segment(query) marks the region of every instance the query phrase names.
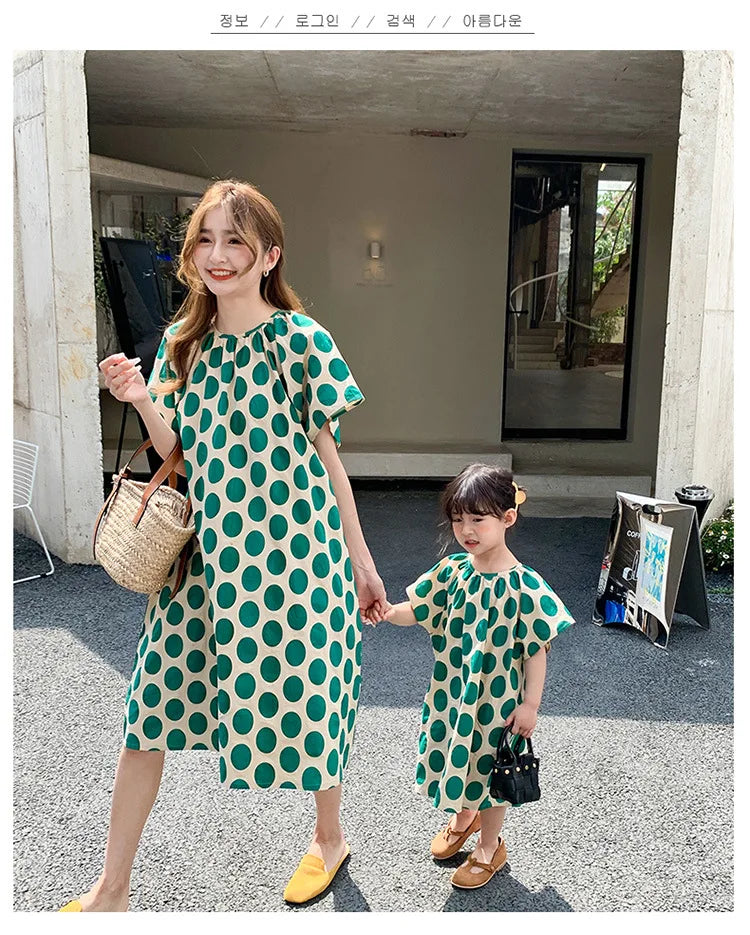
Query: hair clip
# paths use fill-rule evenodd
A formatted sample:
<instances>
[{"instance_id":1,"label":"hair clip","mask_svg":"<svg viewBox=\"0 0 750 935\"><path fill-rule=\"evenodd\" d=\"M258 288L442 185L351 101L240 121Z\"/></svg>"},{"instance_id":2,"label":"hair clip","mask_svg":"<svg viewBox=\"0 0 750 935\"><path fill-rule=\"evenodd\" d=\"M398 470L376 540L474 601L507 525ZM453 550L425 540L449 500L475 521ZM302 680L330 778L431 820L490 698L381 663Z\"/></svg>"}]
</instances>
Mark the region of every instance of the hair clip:
<instances>
[{"instance_id":1,"label":"hair clip","mask_svg":"<svg viewBox=\"0 0 750 935\"><path fill-rule=\"evenodd\" d=\"M520 488L515 481L512 481L512 484L515 489L515 506L517 507L523 504L527 500L526 492Z\"/></svg>"}]
</instances>

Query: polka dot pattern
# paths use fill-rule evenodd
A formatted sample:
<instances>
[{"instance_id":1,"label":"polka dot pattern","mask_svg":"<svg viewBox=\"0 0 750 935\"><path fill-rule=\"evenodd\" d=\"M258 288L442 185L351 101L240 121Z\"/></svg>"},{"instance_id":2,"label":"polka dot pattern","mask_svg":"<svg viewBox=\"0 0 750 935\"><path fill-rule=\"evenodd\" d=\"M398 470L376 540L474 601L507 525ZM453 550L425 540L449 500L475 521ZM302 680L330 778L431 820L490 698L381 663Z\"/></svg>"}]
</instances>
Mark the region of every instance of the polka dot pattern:
<instances>
[{"instance_id":1,"label":"polka dot pattern","mask_svg":"<svg viewBox=\"0 0 750 935\"><path fill-rule=\"evenodd\" d=\"M360 684L361 627L351 569L333 489L312 442L326 421L339 444L338 416L360 403L363 398L328 331L304 314L277 311L270 320L244 335L207 334L184 388L176 394L157 394L156 385L172 378L162 341L149 387L158 409L182 439L189 488L195 502L197 533L184 582L173 598L169 597L176 568L162 590L150 596L126 699L124 726L126 746L135 749L213 749L220 753L220 781L231 788L292 788L310 790L330 789L342 780L352 746Z\"/></svg>"},{"instance_id":2,"label":"polka dot pattern","mask_svg":"<svg viewBox=\"0 0 750 935\"><path fill-rule=\"evenodd\" d=\"M481 809L503 803L489 796L489 780L502 724L523 697L523 662L575 621L561 600L535 570L522 565L494 574L475 572L470 555L460 553L441 560L406 589L416 619L430 634L435 659L431 682L424 700L415 787L441 809L455 813L464 808Z\"/></svg>"}]
</instances>

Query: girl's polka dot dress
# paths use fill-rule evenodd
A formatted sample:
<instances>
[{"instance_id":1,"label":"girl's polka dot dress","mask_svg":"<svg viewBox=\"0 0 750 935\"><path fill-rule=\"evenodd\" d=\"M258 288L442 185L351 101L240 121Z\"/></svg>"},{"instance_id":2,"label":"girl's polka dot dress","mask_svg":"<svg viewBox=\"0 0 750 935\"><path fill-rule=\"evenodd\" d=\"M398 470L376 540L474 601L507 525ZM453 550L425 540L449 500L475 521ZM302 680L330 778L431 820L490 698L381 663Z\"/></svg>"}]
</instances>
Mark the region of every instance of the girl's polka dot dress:
<instances>
[{"instance_id":1,"label":"girl's polka dot dress","mask_svg":"<svg viewBox=\"0 0 750 935\"><path fill-rule=\"evenodd\" d=\"M183 388L176 394L150 394L181 440L197 531L185 581L170 601L171 581L150 597L126 702L125 745L136 750L209 749L220 751L220 781L233 788L270 787L318 790L334 787L341 781L351 751L360 686L361 628L351 566L332 485L312 442L327 420L339 445L338 416L364 400L329 333L306 315L278 310L270 320L240 336L208 332ZM149 387L173 377L165 357L166 336L159 350Z\"/></svg>"},{"instance_id":2,"label":"girl's polka dot dress","mask_svg":"<svg viewBox=\"0 0 750 935\"><path fill-rule=\"evenodd\" d=\"M462 552L443 559L406 589L417 621L430 633L435 659L431 682L423 704L416 787L440 808L453 813L465 808L482 809L505 803L488 795L492 767L504 720L522 700L524 662L575 621L561 600L535 570L521 564L500 573L475 572L471 557Z\"/></svg>"}]
</instances>

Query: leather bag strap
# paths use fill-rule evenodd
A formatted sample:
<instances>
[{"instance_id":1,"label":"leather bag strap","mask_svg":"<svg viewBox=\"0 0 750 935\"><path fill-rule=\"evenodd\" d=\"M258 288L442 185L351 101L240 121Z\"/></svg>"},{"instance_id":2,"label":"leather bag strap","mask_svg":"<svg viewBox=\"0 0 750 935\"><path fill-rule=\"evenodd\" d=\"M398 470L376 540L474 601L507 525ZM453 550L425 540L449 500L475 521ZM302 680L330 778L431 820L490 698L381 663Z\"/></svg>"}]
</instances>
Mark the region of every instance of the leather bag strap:
<instances>
[{"instance_id":1,"label":"leather bag strap","mask_svg":"<svg viewBox=\"0 0 750 935\"><path fill-rule=\"evenodd\" d=\"M173 449L153 476L143 494L140 505L133 518L133 523L137 527L145 511L149 501L155 492L168 477L175 472L176 465L182 457L181 442L177 441ZM130 460L134 458L152 444L150 440L143 443ZM188 498L188 517L193 507Z\"/></svg>"}]
</instances>

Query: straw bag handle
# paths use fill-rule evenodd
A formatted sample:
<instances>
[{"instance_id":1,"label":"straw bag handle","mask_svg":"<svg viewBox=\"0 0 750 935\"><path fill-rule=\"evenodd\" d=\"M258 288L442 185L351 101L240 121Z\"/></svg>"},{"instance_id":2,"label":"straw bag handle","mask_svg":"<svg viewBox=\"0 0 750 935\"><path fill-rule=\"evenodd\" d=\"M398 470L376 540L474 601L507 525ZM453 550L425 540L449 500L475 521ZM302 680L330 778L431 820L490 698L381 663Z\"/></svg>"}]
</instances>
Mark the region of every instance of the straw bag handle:
<instances>
[{"instance_id":1,"label":"straw bag handle","mask_svg":"<svg viewBox=\"0 0 750 935\"><path fill-rule=\"evenodd\" d=\"M140 506L133 518L133 524L137 527L144 514L150 499L156 491L167 478L175 473L175 468L182 455L179 439L170 453L154 474L143 494ZM123 469L123 473L127 470L131 461L144 451L153 446L150 439L144 442L131 457ZM186 497L187 506L186 521L192 510L191 497Z\"/></svg>"}]
</instances>

